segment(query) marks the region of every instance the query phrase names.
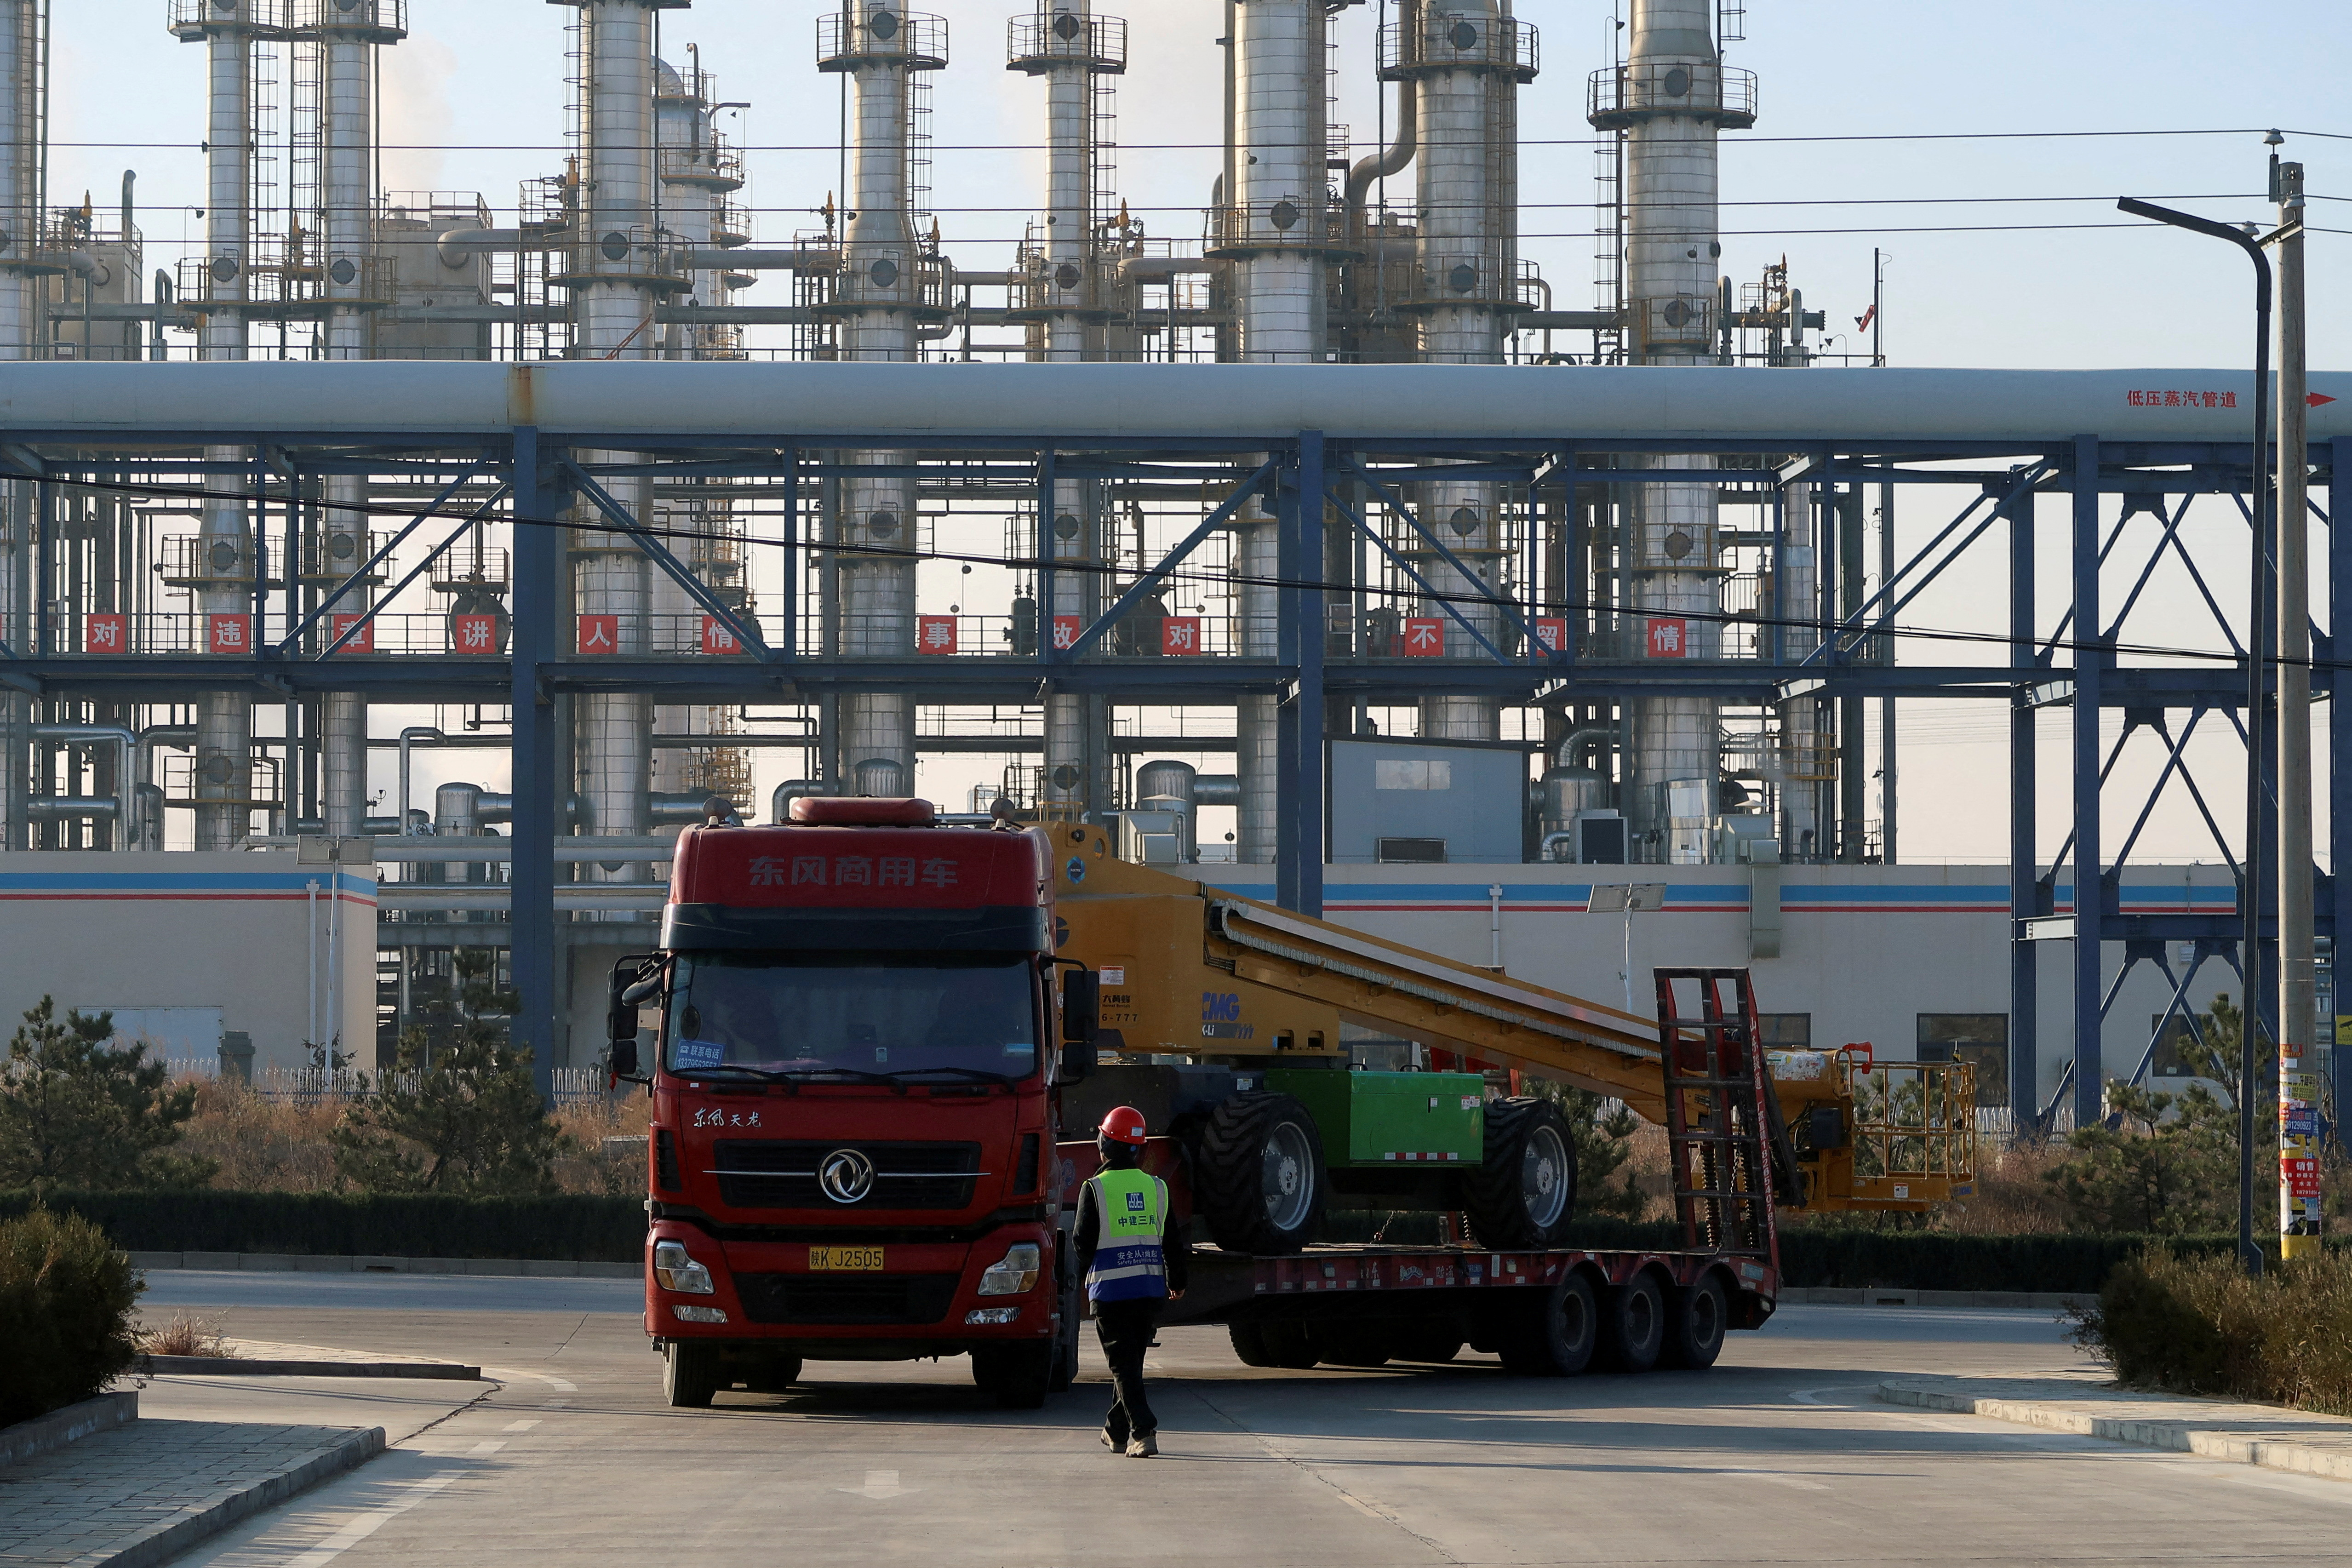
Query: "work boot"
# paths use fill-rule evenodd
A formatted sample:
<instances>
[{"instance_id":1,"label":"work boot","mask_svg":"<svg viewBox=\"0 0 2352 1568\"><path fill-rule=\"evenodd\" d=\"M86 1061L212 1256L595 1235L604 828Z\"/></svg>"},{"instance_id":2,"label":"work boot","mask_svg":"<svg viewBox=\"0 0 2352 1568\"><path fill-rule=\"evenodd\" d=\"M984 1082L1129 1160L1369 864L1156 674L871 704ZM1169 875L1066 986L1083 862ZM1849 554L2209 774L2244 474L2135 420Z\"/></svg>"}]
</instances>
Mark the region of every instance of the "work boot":
<instances>
[{"instance_id":1,"label":"work boot","mask_svg":"<svg viewBox=\"0 0 2352 1568\"><path fill-rule=\"evenodd\" d=\"M1130 1437L1126 1447L1126 1456L1131 1458L1155 1458L1159 1452L1154 1433L1142 1433Z\"/></svg>"},{"instance_id":2,"label":"work boot","mask_svg":"<svg viewBox=\"0 0 2352 1568\"><path fill-rule=\"evenodd\" d=\"M1110 1429L1106 1428L1099 1433L1099 1438L1101 1445L1118 1453L1127 1446L1123 1440L1115 1436Z\"/></svg>"}]
</instances>

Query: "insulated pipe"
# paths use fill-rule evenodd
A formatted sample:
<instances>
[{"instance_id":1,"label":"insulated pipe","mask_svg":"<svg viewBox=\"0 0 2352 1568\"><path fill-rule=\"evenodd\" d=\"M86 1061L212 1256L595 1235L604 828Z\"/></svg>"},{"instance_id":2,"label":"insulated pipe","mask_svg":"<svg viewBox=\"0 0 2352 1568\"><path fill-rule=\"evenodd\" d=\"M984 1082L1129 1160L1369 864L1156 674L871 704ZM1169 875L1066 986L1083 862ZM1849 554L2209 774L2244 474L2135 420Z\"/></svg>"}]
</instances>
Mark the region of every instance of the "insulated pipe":
<instances>
[{"instance_id":1,"label":"insulated pipe","mask_svg":"<svg viewBox=\"0 0 2352 1568\"><path fill-rule=\"evenodd\" d=\"M441 267L455 270L471 265L478 251L515 251L520 249L556 251L567 249L577 242L579 237L572 230L518 229L467 227L444 231L436 237L436 254Z\"/></svg>"},{"instance_id":2,"label":"insulated pipe","mask_svg":"<svg viewBox=\"0 0 2352 1568\"><path fill-rule=\"evenodd\" d=\"M131 730L122 726L44 723L31 726L32 740L63 742L77 745L111 744L117 748L116 796L110 803L113 818L119 825L116 848L140 847L136 765L141 742Z\"/></svg>"},{"instance_id":3,"label":"insulated pipe","mask_svg":"<svg viewBox=\"0 0 2352 1568\"><path fill-rule=\"evenodd\" d=\"M412 812L412 788L411 745L415 742L441 745L447 738L439 729L428 726L412 726L401 730L398 738L398 771L397 777L400 833L404 836L411 832Z\"/></svg>"},{"instance_id":4,"label":"insulated pipe","mask_svg":"<svg viewBox=\"0 0 2352 1568\"><path fill-rule=\"evenodd\" d=\"M771 822L776 825L789 825L791 805L796 799L805 796L823 796L836 794L835 786L822 781L797 779L779 784L771 795Z\"/></svg>"}]
</instances>

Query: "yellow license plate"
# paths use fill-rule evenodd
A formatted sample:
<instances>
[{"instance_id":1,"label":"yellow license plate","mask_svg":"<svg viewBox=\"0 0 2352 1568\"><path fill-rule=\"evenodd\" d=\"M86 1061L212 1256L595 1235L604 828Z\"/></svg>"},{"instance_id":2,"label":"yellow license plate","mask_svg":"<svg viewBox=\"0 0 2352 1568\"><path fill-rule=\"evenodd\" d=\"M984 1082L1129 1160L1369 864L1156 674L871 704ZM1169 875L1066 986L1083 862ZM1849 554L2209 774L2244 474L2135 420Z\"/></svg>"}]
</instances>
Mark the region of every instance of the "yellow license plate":
<instances>
[{"instance_id":1,"label":"yellow license plate","mask_svg":"<svg viewBox=\"0 0 2352 1568\"><path fill-rule=\"evenodd\" d=\"M880 1270L884 1268L885 1248L878 1247L811 1247L809 1253L808 1268L812 1271L856 1270Z\"/></svg>"}]
</instances>

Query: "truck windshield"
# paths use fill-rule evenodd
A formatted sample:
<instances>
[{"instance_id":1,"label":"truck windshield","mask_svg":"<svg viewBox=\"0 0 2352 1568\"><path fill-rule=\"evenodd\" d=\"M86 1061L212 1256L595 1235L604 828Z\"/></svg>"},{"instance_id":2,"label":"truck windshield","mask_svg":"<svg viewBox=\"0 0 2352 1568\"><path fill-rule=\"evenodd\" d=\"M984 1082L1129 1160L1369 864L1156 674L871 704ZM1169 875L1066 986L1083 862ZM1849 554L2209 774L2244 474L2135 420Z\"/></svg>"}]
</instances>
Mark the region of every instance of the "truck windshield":
<instances>
[{"instance_id":1,"label":"truck windshield","mask_svg":"<svg viewBox=\"0 0 2352 1568\"><path fill-rule=\"evenodd\" d=\"M666 1033L667 1068L677 1073L739 1068L761 1074L871 1079L936 1075L944 1078L1019 1079L1036 1070L1038 1060L1037 994L1032 961L1022 955L826 953L803 957L723 953L684 956L676 964Z\"/></svg>"}]
</instances>

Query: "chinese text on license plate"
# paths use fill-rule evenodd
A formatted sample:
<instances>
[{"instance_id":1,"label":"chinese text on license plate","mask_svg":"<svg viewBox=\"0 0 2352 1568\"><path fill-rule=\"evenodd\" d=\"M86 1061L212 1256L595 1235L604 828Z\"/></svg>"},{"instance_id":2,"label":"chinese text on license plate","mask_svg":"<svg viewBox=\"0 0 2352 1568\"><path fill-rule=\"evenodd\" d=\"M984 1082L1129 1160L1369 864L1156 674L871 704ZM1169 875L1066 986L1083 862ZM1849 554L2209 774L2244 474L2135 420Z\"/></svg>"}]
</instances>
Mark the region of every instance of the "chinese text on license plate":
<instances>
[{"instance_id":1,"label":"chinese text on license plate","mask_svg":"<svg viewBox=\"0 0 2352 1568\"><path fill-rule=\"evenodd\" d=\"M879 1247L824 1247L814 1246L810 1247L808 1267L811 1271L837 1270L881 1270L884 1267L884 1248Z\"/></svg>"}]
</instances>

